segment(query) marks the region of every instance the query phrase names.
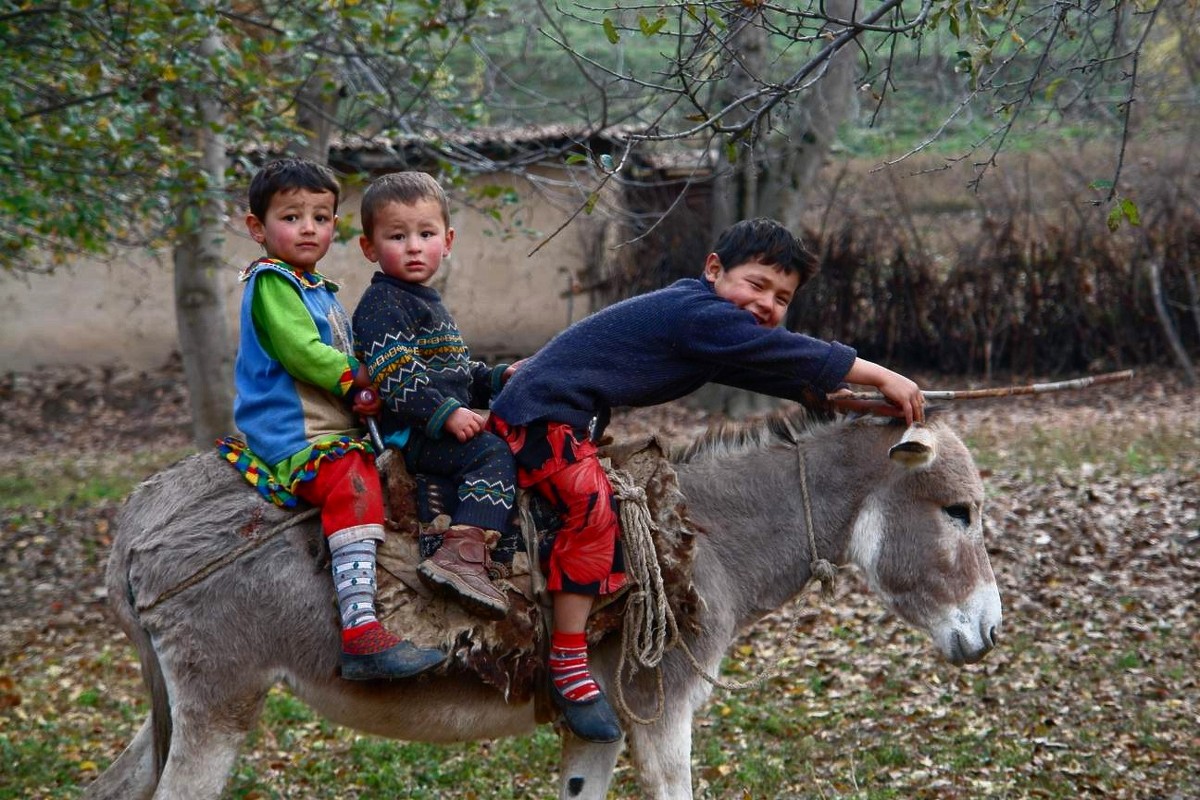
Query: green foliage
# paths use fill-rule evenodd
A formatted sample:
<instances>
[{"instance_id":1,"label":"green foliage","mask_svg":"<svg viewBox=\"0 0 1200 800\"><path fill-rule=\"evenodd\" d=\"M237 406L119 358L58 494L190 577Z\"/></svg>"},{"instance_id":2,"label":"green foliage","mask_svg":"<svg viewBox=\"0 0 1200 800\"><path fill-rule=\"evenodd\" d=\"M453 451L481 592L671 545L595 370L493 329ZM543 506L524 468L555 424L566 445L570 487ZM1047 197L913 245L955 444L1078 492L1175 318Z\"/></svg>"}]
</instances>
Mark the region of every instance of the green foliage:
<instances>
[{"instance_id":1,"label":"green foliage","mask_svg":"<svg viewBox=\"0 0 1200 800\"><path fill-rule=\"evenodd\" d=\"M154 244L168 243L197 223L200 202L214 191L200 167L201 98L219 104L219 120L211 130L237 149L252 144L280 152L288 141L307 139L298 98L305 92L327 100L340 90L335 80L321 78L345 63L370 64L377 81L368 88L347 88L345 123L355 129L386 103L407 105L423 94L435 94L452 113L453 75L442 68L446 50L470 32L470 18L486 5L476 0L451 10L439 3L409 2L382 7L374 3L263 2L247 6L220 2L163 3L135 0L115 6L93 0L66 5L30 6L5 1L0 8L0 70L19 79L0 84L0 268L51 269L77 253L104 253L117 243Z\"/></svg>"}]
</instances>

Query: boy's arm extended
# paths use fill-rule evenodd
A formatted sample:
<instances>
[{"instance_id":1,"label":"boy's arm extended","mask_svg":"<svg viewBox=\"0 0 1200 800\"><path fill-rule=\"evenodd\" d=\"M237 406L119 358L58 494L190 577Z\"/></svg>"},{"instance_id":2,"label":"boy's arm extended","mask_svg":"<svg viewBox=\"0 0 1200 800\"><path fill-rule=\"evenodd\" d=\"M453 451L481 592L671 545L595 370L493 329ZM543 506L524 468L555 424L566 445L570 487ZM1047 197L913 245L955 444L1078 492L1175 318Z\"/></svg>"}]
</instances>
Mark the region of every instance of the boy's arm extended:
<instances>
[{"instance_id":1,"label":"boy's arm extended","mask_svg":"<svg viewBox=\"0 0 1200 800\"><path fill-rule=\"evenodd\" d=\"M358 366L357 360L334 347L321 341L317 328L295 287L284 278L265 270L255 280L255 292L252 302L252 315L259 338L267 353L278 360L295 379L317 386L341 398L351 391Z\"/></svg>"},{"instance_id":2,"label":"boy's arm extended","mask_svg":"<svg viewBox=\"0 0 1200 800\"><path fill-rule=\"evenodd\" d=\"M882 366L861 358L857 358L845 378L847 382L876 387L891 405L867 400L840 399L835 396L830 399L837 406L846 410L864 411L888 416L903 417L909 425L924 420L924 398L918 385L908 378Z\"/></svg>"}]
</instances>

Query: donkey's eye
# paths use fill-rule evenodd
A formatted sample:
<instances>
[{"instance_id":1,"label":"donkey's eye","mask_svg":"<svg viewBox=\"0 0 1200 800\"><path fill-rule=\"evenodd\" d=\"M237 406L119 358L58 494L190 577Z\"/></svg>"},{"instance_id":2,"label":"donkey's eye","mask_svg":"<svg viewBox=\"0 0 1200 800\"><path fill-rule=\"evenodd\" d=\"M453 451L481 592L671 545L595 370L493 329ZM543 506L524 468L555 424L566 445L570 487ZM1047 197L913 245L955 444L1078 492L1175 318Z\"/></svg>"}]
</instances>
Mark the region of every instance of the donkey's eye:
<instances>
[{"instance_id":1,"label":"donkey's eye","mask_svg":"<svg viewBox=\"0 0 1200 800\"><path fill-rule=\"evenodd\" d=\"M969 526L970 522L970 506L962 504L956 504L943 507L943 510L947 515L964 526Z\"/></svg>"}]
</instances>

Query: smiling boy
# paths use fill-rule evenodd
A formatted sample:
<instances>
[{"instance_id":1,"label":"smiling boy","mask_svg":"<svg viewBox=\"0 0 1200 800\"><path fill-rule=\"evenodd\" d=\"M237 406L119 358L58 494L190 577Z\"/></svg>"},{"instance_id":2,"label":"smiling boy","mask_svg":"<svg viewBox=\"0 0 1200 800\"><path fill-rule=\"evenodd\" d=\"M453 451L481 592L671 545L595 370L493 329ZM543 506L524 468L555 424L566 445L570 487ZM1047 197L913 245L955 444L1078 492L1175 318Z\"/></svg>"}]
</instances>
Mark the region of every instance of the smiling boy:
<instances>
[{"instance_id":1,"label":"smiling boy","mask_svg":"<svg viewBox=\"0 0 1200 800\"><path fill-rule=\"evenodd\" d=\"M825 342L778 327L797 289L816 269L801 242L773 219L741 221L724 232L706 259L701 278L680 280L666 288L611 305L565 329L524 363L493 403L489 426L507 441L517 461L518 486L536 490L557 506L563 523L551 554L548 587L554 594L554 625L550 655L551 695L575 734L592 741L615 741L622 734L616 717L590 672L584 631L594 597L618 591L625 581L619 538L619 525L609 480L599 462L595 443L615 406L650 406L678 399L710 381L798 401L836 391L844 381L877 387L889 402L860 408L912 420L921 420L923 400L918 386L906 377L858 357L853 349L835 342Z\"/></svg>"}]
</instances>

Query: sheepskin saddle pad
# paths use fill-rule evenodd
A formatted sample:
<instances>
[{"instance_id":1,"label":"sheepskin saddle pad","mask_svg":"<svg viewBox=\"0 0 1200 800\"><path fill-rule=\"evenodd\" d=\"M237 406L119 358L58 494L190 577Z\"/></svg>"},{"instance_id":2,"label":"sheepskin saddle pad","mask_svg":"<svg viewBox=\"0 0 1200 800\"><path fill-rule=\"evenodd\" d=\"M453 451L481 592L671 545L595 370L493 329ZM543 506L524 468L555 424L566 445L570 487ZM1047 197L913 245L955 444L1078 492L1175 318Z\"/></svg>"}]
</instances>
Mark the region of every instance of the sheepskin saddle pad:
<instances>
[{"instance_id":1,"label":"sheepskin saddle pad","mask_svg":"<svg viewBox=\"0 0 1200 800\"><path fill-rule=\"evenodd\" d=\"M434 595L417 576L416 567L446 518L421 522L416 480L408 473L399 454L390 451L380 457L379 464L388 503L389 535L378 551L378 591L376 603L378 615L390 630L424 647L438 647L451 654L444 669L474 671L483 682L500 690L511 703L538 699L548 643L548 599L535 591L545 583L531 574L531 563L523 544L517 549L512 575L497 582L507 590L511 608L505 620L491 621L472 615L452 600ZM643 489L650 531L668 605L680 629L694 628L699 601L690 575L696 535L677 478L663 445L655 438L607 447L600 453L608 469L621 471L622 483ZM588 639L594 643L619 629L628 595L639 587L633 586L596 607L589 622ZM532 493L519 497L519 504L528 508L522 527L523 537L536 534L542 552L557 523L551 508Z\"/></svg>"}]
</instances>

